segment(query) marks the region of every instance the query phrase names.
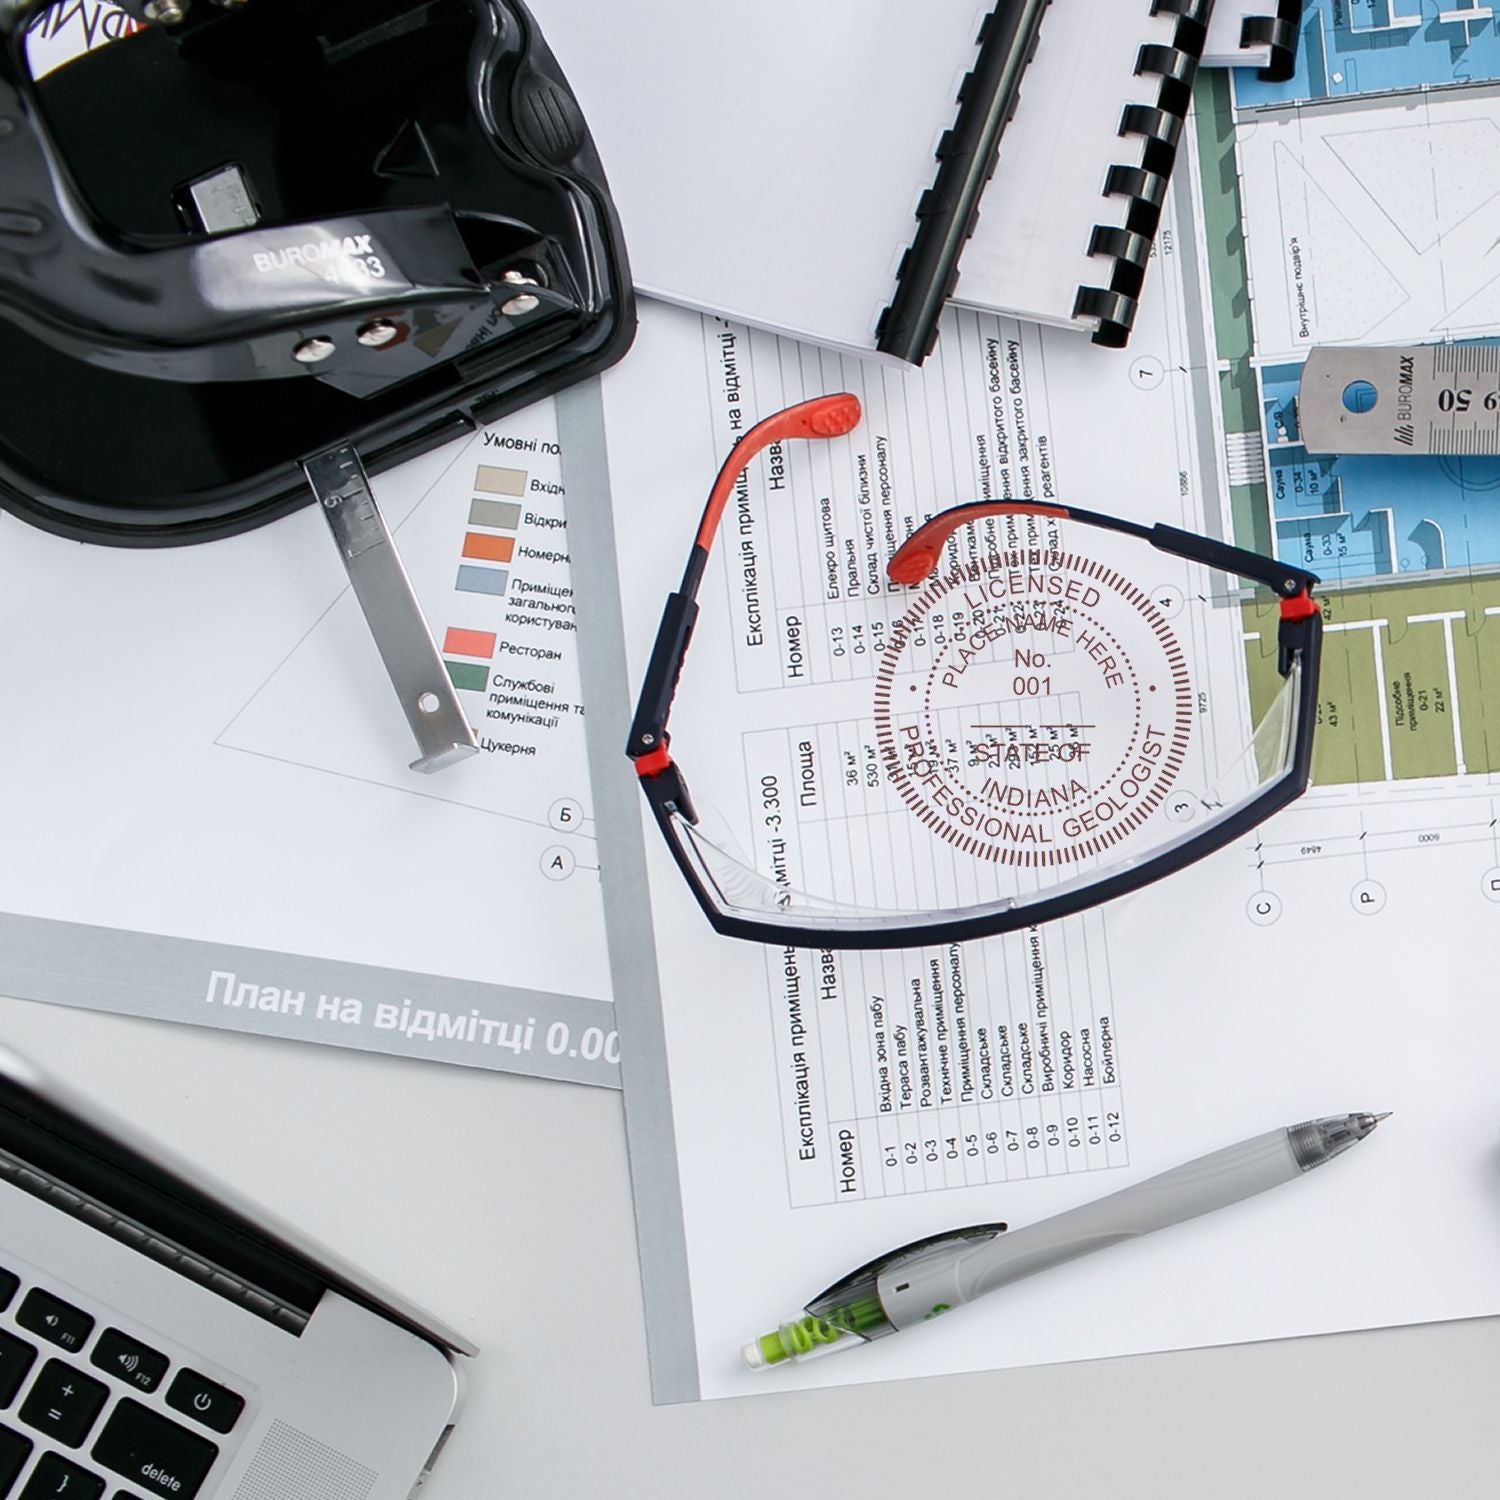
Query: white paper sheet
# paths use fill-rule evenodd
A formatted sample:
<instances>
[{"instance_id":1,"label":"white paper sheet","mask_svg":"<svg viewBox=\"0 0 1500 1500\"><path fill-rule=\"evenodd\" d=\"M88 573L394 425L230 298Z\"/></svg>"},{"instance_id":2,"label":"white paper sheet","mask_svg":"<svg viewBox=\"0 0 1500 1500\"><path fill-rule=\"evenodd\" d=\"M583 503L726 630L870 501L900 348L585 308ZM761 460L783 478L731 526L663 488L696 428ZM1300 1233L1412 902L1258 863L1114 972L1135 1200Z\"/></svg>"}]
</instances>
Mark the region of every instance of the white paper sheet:
<instances>
[{"instance_id":1,"label":"white paper sheet","mask_svg":"<svg viewBox=\"0 0 1500 1500\"><path fill-rule=\"evenodd\" d=\"M1460 870L1432 865L1406 872L1402 920L1373 921L1359 899L1269 891L1255 839L1088 916L964 948L881 955L790 953L713 935L652 825L644 833L660 990L660 1051L627 1077L639 1213L674 1253L646 1266L658 1401L736 1395L1476 1315L1500 1310L1493 1265L1500 1244L1499 1113L1486 1066L1500 1026L1486 995L1491 910ZM703 585L703 611L672 719L673 753L690 782L746 760L746 728L828 718L844 688L746 677L744 543L752 542L770 655L786 671L787 613L801 615L805 640L828 641L831 612L813 605L820 579L797 562L823 552L825 520L863 556L883 554L884 499L860 500L858 476L886 452L894 523L975 495L981 484L978 443L1024 421L1034 454L1045 437L1058 494L1122 514L1214 529L1221 523L1213 454L1199 452L1183 286L1178 278L1126 355L975 314L950 314L934 362L907 377L664 310L648 310L631 362L604 380L615 494L656 496L650 533L615 515L630 676L638 684L660 609L688 538L726 439L725 356L732 347L741 398L755 417L816 391L855 388L868 416L835 462L790 455L784 489L758 465ZM977 1221L1030 1222L1225 1144L1303 1118L1363 1108L1396 1112L1373 1140L1313 1177L1147 1240L1102 1252L924 1328L836 1358L757 1375L742 1368L738 1349L858 1264L921 1235ZM1191 605L1179 616L1194 686L1214 720L1232 707L1249 727L1243 621ZM880 1030L893 1066L895 1024L906 1027L913 1094L882 1108ZM1293 841L1349 803L1347 788L1278 817L1265 837ZM991 390L989 340L1018 360ZM685 1267L675 1318L657 1277ZM845 629L861 618L861 600L847 598ZM970 1036L960 1046L958 986ZM674 1143L676 1172L656 1148Z\"/></svg>"},{"instance_id":2,"label":"white paper sheet","mask_svg":"<svg viewBox=\"0 0 1500 1500\"><path fill-rule=\"evenodd\" d=\"M973 62L982 8L975 0L929 0L918 15L903 5L831 0L810 7L793 0L765 0L750 17L722 0L668 0L604 7L567 0L537 0L532 9L579 100L604 163L625 231L634 282L642 291L670 301L717 310L833 344L870 350L877 319L894 294L896 265L915 234L914 208L936 174L933 149L954 120L958 85Z\"/></svg>"},{"instance_id":3,"label":"white paper sheet","mask_svg":"<svg viewBox=\"0 0 1500 1500\"><path fill-rule=\"evenodd\" d=\"M0 725L1 912L17 918L0 961L12 993L62 1000L88 975L87 1004L613 1084L616 1056L592 828L555 412L549 401L372 482L481 747L481 754L428 777L408 770L416 748L322 518L314 506L244 536L188 548L141 550L85 546L44 534L7 515L0 522L0 692L9 706ZM546 1044L554 1019L575 1033L555 1051ZM28 943L45 943L48 957L23 961Z\"/></svg>"}]
</instances>

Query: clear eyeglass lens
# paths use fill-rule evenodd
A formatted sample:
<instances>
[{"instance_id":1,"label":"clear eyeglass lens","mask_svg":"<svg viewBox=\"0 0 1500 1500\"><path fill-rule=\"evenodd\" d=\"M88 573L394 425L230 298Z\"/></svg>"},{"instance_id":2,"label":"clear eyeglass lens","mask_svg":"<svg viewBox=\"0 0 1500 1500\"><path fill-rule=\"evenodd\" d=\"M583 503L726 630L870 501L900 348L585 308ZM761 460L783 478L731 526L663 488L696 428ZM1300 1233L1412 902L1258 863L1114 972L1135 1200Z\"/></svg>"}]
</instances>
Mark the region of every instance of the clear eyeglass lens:
<instances>
[{"instance_id":1,"label":"clear eyeglass lens","mask_svg":"<svg viewBox=\"0 0 1500 1500\"><path fill-rule=\"evenodd\" d=\"M673 726L692 752L699 825L676 822L677 841L725 911L789 924L868 925L1012 908L1102 882L1180 848L1237 813L1290 771L1301 685L1298 670L1281 680L1254 721L1246 670L1225 670L1238 657L1254 673L1256 647L1234 579L1214 579L1211 597L1200 574L1137 540L1070 523L1045 545L984 552L978 529L957 536L946 567L922 586L844 605L796 605L800 679L816 692L778 695L806 709L797 719L736 731L720 722ZM1213 675L1196 672L1184 643L1221 664Z\"/></svg>"}]
</instances>

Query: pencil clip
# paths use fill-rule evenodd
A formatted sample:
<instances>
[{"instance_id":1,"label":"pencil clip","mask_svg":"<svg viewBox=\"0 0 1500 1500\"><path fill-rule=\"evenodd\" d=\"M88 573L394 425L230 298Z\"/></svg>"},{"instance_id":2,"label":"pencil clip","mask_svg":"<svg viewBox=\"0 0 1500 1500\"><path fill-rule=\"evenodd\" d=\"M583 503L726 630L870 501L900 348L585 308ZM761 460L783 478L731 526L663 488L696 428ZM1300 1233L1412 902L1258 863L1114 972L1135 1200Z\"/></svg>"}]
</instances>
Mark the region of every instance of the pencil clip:
<instances>
[{"instance_id":1,"label":"pencil clip","mask_svg":"<svg viewBox=\"0 0 1500 1500\"><path fill-rule=\"evenodd\" d=\"M806 1305L805 1311L812 1315L827 1318L837 1310L857 1303L865 1296L872 1295L879 1277L894 1266L938 1248L946 1248L957 1243L993 1239L1008 1229L1006 1222L992 1222L943 1231L923 1237L876 1257L843 1277Z\"/></svg>"}]
</instances>

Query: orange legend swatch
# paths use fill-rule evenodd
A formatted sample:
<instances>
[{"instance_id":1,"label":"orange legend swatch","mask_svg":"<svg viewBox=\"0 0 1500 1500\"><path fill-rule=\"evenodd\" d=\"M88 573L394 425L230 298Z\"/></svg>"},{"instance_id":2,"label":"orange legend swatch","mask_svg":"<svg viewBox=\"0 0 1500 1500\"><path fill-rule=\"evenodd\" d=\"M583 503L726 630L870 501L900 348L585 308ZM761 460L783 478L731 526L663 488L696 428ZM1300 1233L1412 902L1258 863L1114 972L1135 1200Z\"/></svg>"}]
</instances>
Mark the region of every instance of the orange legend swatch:
<instances>
[{"instance_id":1,"label":"orange legend swatch","mask_svg":"<svg viewBox=\"0 0 1500 1500\"><path fill-rule=\"evenodd\" d=\"M496 562L511 562L516 538L510 536L499 536L468 532L465 536L462 551L463 557Z\"/></svg>"}]
</instances>

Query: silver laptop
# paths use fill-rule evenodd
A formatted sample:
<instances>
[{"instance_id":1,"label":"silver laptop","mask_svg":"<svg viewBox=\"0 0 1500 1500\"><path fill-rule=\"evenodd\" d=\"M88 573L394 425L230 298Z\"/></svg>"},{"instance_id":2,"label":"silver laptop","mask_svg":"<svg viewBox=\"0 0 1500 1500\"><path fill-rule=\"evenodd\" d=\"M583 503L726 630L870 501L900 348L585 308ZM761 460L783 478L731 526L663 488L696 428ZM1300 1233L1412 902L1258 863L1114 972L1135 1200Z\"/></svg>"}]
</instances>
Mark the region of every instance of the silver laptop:
<instances>
[{"instance_id":1,"label":"silver laptop","mask_svg":"<svg viewBox=\"0 0 1500 1500\"><path fill-rule=\"evenodd\" d=\"M0 1047L0 1500L402 1500L421 1484L450 1433L461 1395L461 1359L475 1348L425 1314Z\"/></svg>"}]
</instances>

